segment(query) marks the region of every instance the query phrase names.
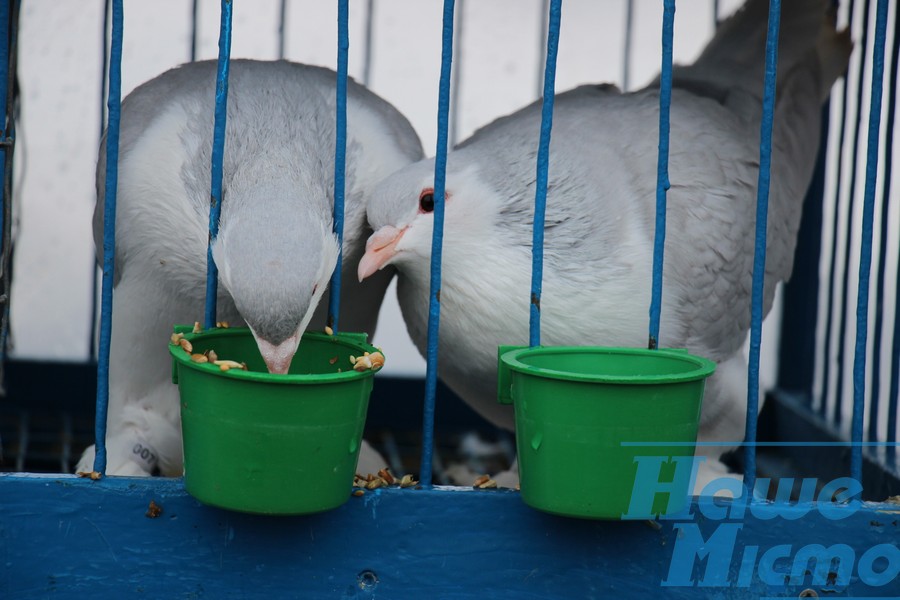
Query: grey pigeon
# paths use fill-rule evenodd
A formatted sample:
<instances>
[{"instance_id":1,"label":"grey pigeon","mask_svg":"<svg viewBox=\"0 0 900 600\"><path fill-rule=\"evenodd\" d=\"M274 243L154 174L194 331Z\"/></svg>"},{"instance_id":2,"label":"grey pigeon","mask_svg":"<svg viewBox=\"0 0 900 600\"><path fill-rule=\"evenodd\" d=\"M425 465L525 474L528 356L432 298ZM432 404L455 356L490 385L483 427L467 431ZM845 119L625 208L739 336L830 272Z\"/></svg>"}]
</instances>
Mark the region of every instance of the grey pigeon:
<instances>
[{"instance_id":1,"label":"grey pigeon","mask_svg":"<svg viewBox=\"0 0 900 600\"><path fill-rule=\"evenodd\" d=\"M171 361L166 345L174 324L201 321L204 307L216 62L191 63L167 72L135 89L123 102L122 110L117 219L117 235L108 426L108 473L121 475L182 474L182 457L178 392L171 382ZM290 63L235 60L231 64L220 232L212 251L219 270L218 319L234 325L249 325L271 372L286 372L305 328L311 325L321 329L325 324L327 297L321 303L339 252L332 227L335 133L335 73L327 69ZM408 121L391 105L351 80L348 84L348 136L341 330L374 333L378 311L392 272L361 286L353 275L369 230L365 218L366 199L376 181L423 156L420 141ZM105 139L98 164L98 199L94 222L95 245L101 249L105 160ZM93 446L85 452L77 469L90 472L94 453ZM139 445L150 450L150 461L132 452Z\"/></svg>"},{"instance_id":2,"label":"grey pigeon","mask_svg":"<svg viewBox=\"0 0 900 600\"><path fill-rule=\"evenodd\" d=\"M723 24L694 65L676 68L671 113L670 178L661 337L665 347L684 348L718 362L717 373L709 380L703 404L700 435L701 441L735 441L743 438L747 389L746 360L741 351L749 329L751 280L768 2L752 0ZM582 86L556 96L551 145L542 302L542 345L596 345L642 347L647 345L654 224L659 102L658 84L624 95L612 86ZM527 343L535 169L541 105L537 102L480 129L448 155L438 375L480 414L501 427L514 428L512 408L496 403L497 345ZM786 0L783 4L764 310L769 311L777 284L790 276L803 197L811 178L819 142L820 109L837 77L845 70L851 48L849 37L829 24L825 0ZM368 205L368 219L375 230L358 270L361 281L389 264L399 269L398 296L408 331L421 352L425 349L432 231L434 160L428 160L406 167L379 184ZM697 485L727 471L716 458L728 448L703 448L712 459Z\"/></svg>"}]
</instances>

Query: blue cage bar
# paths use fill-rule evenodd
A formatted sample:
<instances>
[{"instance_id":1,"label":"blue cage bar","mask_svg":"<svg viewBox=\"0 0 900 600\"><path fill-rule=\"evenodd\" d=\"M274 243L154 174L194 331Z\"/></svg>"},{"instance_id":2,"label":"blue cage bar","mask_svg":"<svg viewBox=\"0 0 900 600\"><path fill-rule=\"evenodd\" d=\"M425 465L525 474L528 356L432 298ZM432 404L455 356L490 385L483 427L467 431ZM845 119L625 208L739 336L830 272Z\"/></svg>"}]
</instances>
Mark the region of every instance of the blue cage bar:
<instances>
[{"instance_id":1,"label":"blue cage bar","mask_svg":"<svg viewBox=\"0 0 900 600\"><path fill-rule=\"evenodd\" d=\"M824 480L849 476L862 483L873 502L835 505L755 499L747 505L696 499L684 517L646 522L584 521L553 516L526 508L515 491L458 490L431 486L438 389L437 376L441 242L455 19L453 0L444 0L439 95L432 278L420 488L377 490L324 514L276 519L228 512L203 506L186 493L180 479L78 478L70 475L0 474L0 546L5 556L0 572L0 597L45 597L55 593L75 597L313 597L367 598L572 597L644 597L655 594L676 598L770 598L833 594L839 597L891 597L900 594L899 500L886 497L900 493L894 465L900 349L900 310L895 310L889 386L879 384L885 373L876 361L874 379L866 379L867 273L860 277L852 436L839 438L842 415L840 374L831 413L826 406L830 368L844 370L826 359L823 398L813 399L815 374L807 353L782 351L782 389L773 396L775 423L756 428L762 279L765 243L766 203L776 52L780 1L771 1L764 118L761 130L759 204L745 468L749 483L771 465L757 449L790 446L820 454L832 449L852 455L833 465L816 464L805 473ZM123 29L122 0L113 0L110 72L104 279L97 391L97 473L103 473L106 408L105 370L108 364L115 205L115 175ZM888 23L888 0L877 0L866 163L864 236L860 239L863 271L872 257L884 58ZM556 50L559 43L561 0L547 2L547 49L536 207L545 202ZM220 207L228 51L233 0L223 0L216 112L218 170L213 162L213 206ZM665 206L666 95L671 85L671 46L675 1L666 0L657 199ZM342 0L339 13L338 140L335 161L335 228L340 227L339 196L346 97L339 85L347 71L348 7ZM898 55L897 18L895 14L887 97L887 142L884 150L881 228L886 228ZM532 343L538 345L541 223L536 209ZM814 545L831 550L839 545L836 564L789 560ZM887 234L882 230L877 253L876 302L882 302ZM871 415L888 414L887 438L862 422L867 405ZM705 550L681 556L684 539L703 541ZM801 330L803 347L814 347L815 321ZM656 324L650 336L657 339L661 285L654 285ZM662 273L662 240L658 236L653 277ZM850 126L845 117L833 142L843 144ZM875 328L880 341L885 321L877 310ZM789 366L795 359L804 364L794 379ZM870 55L865 36L859 70ZM663 235L665 211L660 209L657 234ZM843 353L846 324L841 324L838 343ZM830 307L824 351L831 341ZM831 270L831 303L838 277ZM206 323L216 324L214 303ZM875 398L887 386L887 402ZM789 542L789 554L774 555ZM796 302L808 302L811 296L800 294ZM0 56L0 70L10 64ZM862 10L866 21L870 2Z\"/></svg>"}]
</instances>

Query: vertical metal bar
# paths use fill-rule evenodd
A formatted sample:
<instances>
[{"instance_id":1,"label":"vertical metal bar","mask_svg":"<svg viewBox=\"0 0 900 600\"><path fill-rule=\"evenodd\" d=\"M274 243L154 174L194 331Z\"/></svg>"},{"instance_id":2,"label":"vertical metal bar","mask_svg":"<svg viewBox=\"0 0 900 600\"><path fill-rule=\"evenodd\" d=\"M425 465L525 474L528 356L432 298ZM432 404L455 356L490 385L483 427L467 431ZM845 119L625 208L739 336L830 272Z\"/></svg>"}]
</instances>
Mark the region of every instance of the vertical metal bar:
<instances>
[{"instance_id":1,"label":"vertical metal bar","mask_svg":"<svg viewBox=\"0 0 900 600\"><path fill-rule=\"evenodd\" d=\"M745 429L745 487L753 489L756 476L756 451L760 354L762 331L766 254L767 220L771 169L772 135L776 94L778 44L781 10L781 0L770 0L766 49L766 61L762 117L760 127L760 165L759 169L752 290L750 345L748 380L747 414Z\"/></svg>"},{"instance_id":2,"label":"vertical metal bar","mask_svg":"<svg viewBox=\"0 0 900 600\"><path fill-rule=\"evenodd\" d=\"M548 23L541 124L536 168L535 205L533 228L532 257L532 279L530 303L529 344L533 346L540 346L540 304L541 300L544 245L544 230L548 187L550 143L555 93L555 80L561 18L561 0L551 0Z\"/></svg>"},{"instance_id":3,"label":"vertical metal bar","mask_svg":"<svg viewBox=\"0 0 900 600\"><path fill-rule=\"evenodd\" d=\"M852 219L858 169L860 139L862 128L861 124L864 81L865 51L868 35L868 26L864 24L861 45L862 50L859 54L859 75L856 98L856 118L854 140L852 151L851 173L849 188L849 202L847 223L848 233L844 246L845 266L841 289L842 307L838 340L838 370L833 417L834 423L838 426L843 420L842 408L844 400L843 390L846 373L844 366L844 360L849 314L848 308L850 261L852 241ZM866 0L863 11L863 22L867 24L870 11L870 0Z\"/></svg>"},{"instance_id":4,"label":"vertical metal bar","mask_svg":"<svg viewBox=\"0 0 900 600\"><path fill-rule=\"evenodd\" d=\"M2 301L0 311L0 391L4 386L4 379L11 297L12 270L12 203L13 158L15 139L15 94L19 0L4 0L2 10L0 26L4 39L0 46L0 92L0 100L3 104L0 124L3 129L0 141L0 201L2 208L0 215L0 255L2 257Z\"/></svg>"},{"instance_id":5,"label":"vertical metal bar","mask_svg":"<svg viewBox=\"0 0 900 600\"><path fill-rule=\"evenodd\" d=\"M375 0L367 0L365 37L365 49L363 71L363 83L366 87L370 86L371 80L372 59L374 39L374 20Z\"/></svg>"},{"instance_id":6,"label":"vertical metal bar","mask_svg":"<svg viewBox=\"0 0 900 600\"><path fill-rule=\"evenodd\" d=\"M454 0L443 0L442 48L437 121L437 138L435 164L434 194L435 202L430 275L429 310L426 361L426 386L423 419L423 440L420 481L423 486L431 487L434 451L434 419L437 376L438 342L440 311L441 267L447 156L448 152L450 87L453 50Z\"/></svg>"},{"instance_id":7,"label":"vertical metal bar","mask_svg":"<svg viewBox=\"0 0 900 600\"><path fill-rule=\"evenodd\" d=\"M622 89L625 93L629 90L633 40L634 0L626 0L626 13L622 71Z\"/></svg>"},{"instance_id":8,"label":"vertical metal bar","mask_svg":"<svg viewBox=\"0 0 900 600\"><path fill-rule=\"evenodd\" d=\"M879 136L880 132L887 14L888 10L888 0L878 0L873 51L872 78L869 114L862 231L857 309L857 321L853 376L853 414L851 426L851 478L862 481L862 448L865 401L866 358L867 347L869 284L871 264L875 190L877 173Z\"/></svg>"},{"instance_id":9,"label":"vertical metal bar","mask_svg":"<svg viewBox=\"0 0 900 600\"><path fill-rule=\"evenodd\" d=\"M329 305L327 323L334 331L338 332L339 322L342 262L344 218L346 155L347 121L347 81L349 38L349 15L348 0L338 0L338 40L336 90L336 139L334 169L334 185L333 230L338 240L339 248L337 263L331 278L329 294Z\"/></svg>"},{"instance_id":10,"label":"vertical metal bar","mask_svg":"<svg viewBox=\"0 0 900 600\"><path fill-rule=\"evenodd\" d=\"M278 42L278 55L279 59L285 59L286 41L286 28L285 28L287 8L287 0L281 0L279 8Z\"/></svg>"},{"instance_id":11,"label":"vertical metal bar","mask_svg":"<svg viewBox=\"0 0 900 600\"><path fill-rule=\"evenodd\" d=\"M891 464L896 464L897 447L891 443L897 444L898 440L897 430L898 410L898 396L900 396L900 292L895 297L893 338L892 342L891 359L892 368L889 397L886 439L888 443L886 460ZM898 264L894 282L900 282L900 263Z\"/></svg>"},{"instance_id":12,"label":"vertical metal bar","mask_svg":"<svg viewBox=\"0 0 900 600\"><path fill-rule=\"evenodd\" d=\"M73 437L73 431L72 416L70 412L66 411L60 411L60 418L61 422L60 427L60 463L59 465L61 473L67 473L71 472L72 443Z\"/></svg>"},{"instance_id":13,"label":"vertical metal bar","mask_svg":"<svg viewBox=\"0 0 900 600\"><path fill-rule=\"evenodd\" d=\"M539 34L541 37L541 46L546 48L546 37L548 30L548 23L550 7L550 0L540 0L542 5L540 10L541 20L539 26ZM538 69L536 75L536 90L535 94L537 98L541 97L543 90L543 77L546 67L546 54L540 53L538 59Z\"/></svg>"},{"instance_id":14,"label":"vertical metal bar","mask_svg":"<svg viewBox=\"0 0 900 600\"><path fill-rule=\"evenodd\" d=\"M106 435L109 393L109 365L112 324L112 308L115 248L115 234L121 95L121 72L123 33L123 0L112 0L112 26L109 67L108 123L106 143L106 161L104 210L103 270L101 304L101 322L97 374L98 373L95 433L95 445L96 451L93 470L102 475L106 469Z\"/></svg>"},{"instance_id":15,"label":"vertical metal bar","mask_svg":"<svg viewBox=\"0 0 900 600\"><path fill-rule=\"evenodd\" d=\"M12 105L6 102L10 71L10 52L12 44L11 11L11 3L7 0L2 0L0 7L0 75L0 101L2 105L0 125L0 186L0 206L0 247L2 247L0 269L0 276L3 281L0 298L0 387L2 385L6 359L6 332L8 309L11 291L6 283L9 262L7 258L10 241L6 232L8 222L11 218L11 211L7 214L12 202L11 194L6 194L7 158L12 149L12 139L7 129L7 123L11 121Z\"/></svg>"},{"instance_id":16,"label":"vertical metal bar","mask_svg":"<svg viewBox=\"0 0 900 600\"><path fill-rule=\"evenodd\" d=\"M16 472L24 472L26 469L26 459L30 442L30 423L29 414L26 410L19 411L18 428L18 444L15 468Z\"/></svg>"},{"instance_id":17,"label":"vertical metal bar","mask_svg":"<svg viewBox=\"0 0 900 600\"><path fill-rule=\"evenodd\" d=\"M192 27L190 61L193 62L197 60L199 42L198 41L198 27L199 19L198 21L199 9L199 0L193 0L192 5L191 19Z\"/></svg>"},{"instance_id":18,"label":"vertical metal bar","mask_svg":"<svg viewBox=\"0 0 900 600\"><path fill-rule=\"evenodd\" d=\"M829 259L829 271L827 291L827 308L825 314L825 326L823 346L823 368L821 402L818 413L827 418L827 403L830 391L831 367L831 350L832 346L837 279L838 235L840 228L839 210L842 186L843 161L839 159L836 163L834 194L834 214L831 230L832 243ZM841 118L839 132L838 151L841 155L845 147L848 128L849 79L845 77L842 87ZM856 1L850 0L848 8L849 19L847 27L852 31ZM853 194L848 195L847 220L848 224L853 211ZM839 348L836 365L839 375L842 368L842 356ZM867 28L863 26L862 43L864 49L867 36ZM836 405L839 412L840 398L836 396ZM860 113L858 100L856 108L858 121ZM868 0L866 0L865 14L868 12ZM860 79L862 75L862 63L860 63Z\"/></svg>"},{"instance_id":19,"label":"vertical metal bar","mask_svg":"<svg viewBox=\"0 0 900 600\"><path fill-rule=\"evenodd\" d=\"M218 233L221 205L224 200L222 186L226 123L232 25L232 0L222 0L215 105L215 117L212 154L210 211L209 218L209 238L207 254L207 271L205 327L211 328L216 326L217 298L217 281L218 271L212 255L212 247Z\"/></svg>"},{"instance_id":20,"label":"vertical metal bar","mask_svg":"<svg viewBox=\"0 0 900 600\"><path fill-rule=\"evenodd\" d=\"M458 140L459 120L458 116L459 112L460 84L462 68L461 69L462 62L464 27L464 22L465 0L457 0L457 8L455 12L455 27L457 42L454 46L454 57L453 61L454 65L451 71L450 129L449 136L449 143L451 148L455 147Z\"/></svg>"},{"instance_id":21,"label":"vertical metal bar","mask_svg":"<svg viewBox=\"0 0 900 600\"><path fill-rule=\"evenodd\" d=\"M671 92L672 88L673 46L675 4L674 0L665 0L664 7L662 38L662 59L660 85L659 138L657 170L655 229L652 276L651 303L649 310L649 336L648 347L653 350L659 346L660 315L661 311L665 232L666 234L666 195L670 185L668 173Z\"/></svg>"},{"instance_id":22,"label":"vertical metal bar","mask_svg":"<svg viewBox=\"0 0 900 600\"><path fill-rule=\"evenodd\" d=\"M894 279L895 289L894 320L892 336L890 388L888 398L886 442L888 442L886 456L887 462L892 465L896 465L897 453L898 399L900 395L900 263L899 261ZM887 202L890 197L893 156L894 123L896 104L896 95L892 92L890 96L889 103L885 165L883 201ZM900 15L895 14L891 64L890 90L898 84L898 62L900 62Z\"/></svg>"},{"instance_id":23,"label":"vertical metal bar","mask_svg":"<svg viewBox=\"0 0 900 600\"><path fill-rule=\"evenodd\" d=\"M108 0L102 0L104 7L104 12L101 48L101 66L100 117L100 139L102 140L106 127L106 112L107 82L109 40L109 23L111 6ZM97 321L99 309L99 295L98 286L101 270L97 264L96 253L91 258L92 271L90 322L89 344L87 356L95 359L97 350Z\"/></svg>"},{"instance_id":24,"label":"vertical metal bar","mask_svg":"<svg viewBox=\"0 0 900 600\"><path fill-rule=\"evenodd\" d=\"M884 323L883 309L885 289L887 249L889 233L890 205L890 194L892 179L894 130L896 107L895 85L898 80L898 60L900 52L900 25L900 20L895 15L891 57L891 69L886 90L887 100L887 111L884 170L882 179L880 237L877 273L876 278L876 301L873 346L872 378L870 395L871 399L868 438L872 441L877 441L880 406L881 384L881 351ZM890 378L892 381L899 366L896 360L889 364ZM892 402L896 403L896 396L888 395L888 413ZM895 294L898 290L898 279L894 279ZM894 318L896 323L899 315L895 311Z\"/></svg>"}]
</instances>

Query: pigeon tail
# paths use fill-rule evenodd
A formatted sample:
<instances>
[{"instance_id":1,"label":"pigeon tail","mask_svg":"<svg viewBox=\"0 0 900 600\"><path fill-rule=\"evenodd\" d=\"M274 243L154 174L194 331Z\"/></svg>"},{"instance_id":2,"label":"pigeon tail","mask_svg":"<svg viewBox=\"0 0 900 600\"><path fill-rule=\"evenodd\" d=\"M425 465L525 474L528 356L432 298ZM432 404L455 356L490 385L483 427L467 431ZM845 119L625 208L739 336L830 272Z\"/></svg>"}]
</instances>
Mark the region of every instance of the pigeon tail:
<instances>
[{"instance_id":1,"label":"pigeon tail","mask_svg":"<svg viewBox=\"0 0 900 600\"><path fill-rule=\"evenodd\" d=\"M720 25L715 36L692 65L676 67L674 74L675 86L689 89L702 95L716 97L724 104L724 99L734 91L739 90L758 100L762 100L766 56L765 49L768 30L769 0L750 0ZM820 89L823 97L827 95L834 81L844 72L852 46L848 33L834 31L835 14L826 0L785 0L782 5L778 54L778 85L782 86L797 66L806 63L811 49L815 49L820 63L816 69L821 71Z\"/></svg>"},{"instance_id":2,"label":"pigeon tail","mask_svg":"<svg viewBox=\"0 0 900 600\"><path fill-rule=\"evenodd\" d=\"M766 293L766 311L774 299L775 287L778 281L790 279L793 267L793 257L801 218L802 204L818 155L816 151L821 142L821 105L829 95L834 81L845 71L852 47L848 32L839 32L827 25L820 33L818 43L806 51L805 60L779 76L774 119L772 177L782 191L771 195L770 204Z\"/></svg>"},{"instance_id":3,"label":"pigeon tail","mask_svg":"<svg viewBox=\"0 0 900 600\"><path fill-rule=\"evenodd\" d=\"M820 97L822 102L829 97L833 83L846 72L853 46L849 30L846 29L839 31L834 28L834 15L830 13L825 19L830 23L822 29L816 45L816 54L818 59L821 76L821 82Z\"/></svg>"},{"instance_id":4,"label":"pigeon tail","mask_svg":"<svg viewBox=\"0 0 900 600\"><path fill-rule=\"evenodd\" d=\"M767 313L772 304L777 283L790 278L803 200L814 167L821 134L821 105L829 95L835 80L845 72L852 48L849 32L835 30L835 14L825 0L785 0L782 6L772 152L772 179L774 187L770 195L764 309ZM746 123L748 135L758 136L762 113L768 10L768 0L750 0L721 25L716 35L693 65L679 68L675 71L675 87L716 100Z\"/></svg>"}]
</instances>

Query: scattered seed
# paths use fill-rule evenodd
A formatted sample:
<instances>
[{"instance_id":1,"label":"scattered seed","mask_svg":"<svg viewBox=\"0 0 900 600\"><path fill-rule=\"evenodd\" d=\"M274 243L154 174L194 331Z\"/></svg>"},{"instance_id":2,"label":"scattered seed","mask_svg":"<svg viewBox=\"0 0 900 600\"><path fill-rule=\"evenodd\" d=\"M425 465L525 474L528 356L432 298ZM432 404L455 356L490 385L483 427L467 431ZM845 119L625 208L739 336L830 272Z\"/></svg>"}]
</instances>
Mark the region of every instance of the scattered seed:
<instances>
[{"instance_id":1,"label":"scattered seed","mask_svg":"<svg viewBox=\"0 0 900 600\"><path fill-rule=\"evenodd\" d=\"M477 477L473 483L473 487L479 487L483 484L491 480L489 476L485 474L478 477Z\"/></svg>"},{"instance_id":2,"label":"scattered seed","mask_svg":"<svg viewBox=\"0 0 900 600\"><path fill-rule=\"evenodd\" d=\"M229 328L229 323L226 321L219 321L215 324L217 328Z\"/></svg>"},{"instance_id":3,"label":"scattered seed","mask_svg":"<svg viewBox=\"0 0 900 600\"><path fill-rule=\"evenodd\" d=\"M372 366L372 369L383 367L385 363L385 357L381 352L377 352L372 354L368 357Z\"/></svg>"},{"instance_id":4,"label":"scattered seed","mask_svg":"<svg viewBox=\"0 0 900 600\"><path fill-rule=\"evenodd\" d=\"M388 468L385 468L378 471L378 476L382 479L389 485L393 485L396 481Z\"/></svg>"},{"instance_id":5,"label":"scattered seed","mask_svg":"<svg viewBox=\"0 0 900 600\"><path fill-rule=\"evenodd\" d=\"M489 479L476 487L479 489L495 489L499 486L496 481L492 479Z\"/></svg>"},{"instance_id":6,"label":"scattered seed","mask_svg":"<svg viewBox=\"0 0 900 600\"><path fill-rule=\"evenodd\" d=\"M192 362L199 363L206 363L210 360L205 354L193 353L190 358Z\"/></svg>"},{"instance_id":7,"label":"scattered seed","mask_svg":"<svg viewBox=\"0 0 900 600\"><path fill-rule=\"evenodd\" d=\"M376 369L384 366L385 361L383 353L377 352L371 353L366 352L363 356L357 357L350 356L350 361L354 366L354 370L361 372L363 371Z\"/></svg>"},{"instance_id":8,"label":"scattered seed","mask_svg":"<svg viewBox=\"0 0 900 600\"><path fill-rule=\"evenodd\" d=\"M353 491L353 495L357 497L360 497L364 495L365 493L366 492L362 489L357 489Z\"/></svg>"},{"instance_id":9,"label":"scattered seed","mask_svg":"<svg viewBox=\"0 0 900 600\"><path fill-rule=\"evenodd\" d=\"M182 349L186 351L188 354L192 353L193 348L191 343L188 339L181 338L178 342Z\"/></svg>"},{"instance_id":10,"label":"scattered seed","mask_svg":"<svg viewBox=\"0 0 900 600\"><path fill-rule=\"evenodd\" d=\"M227 371L231 369L240 369L247 370L245 363L239 363L235 361L231 360L217 360L213 363L218 366L219 366L221 371Z\"/></svg>"},{"instance_id":11,"label":"scattered seed","mask_svg":"<svg viewBox=\"0 0 900 600\"><path fill-rule=\"evenodd\" d=\"M96 471L84 472L80 471L75 474L79 477L84 478L89 478L94 481L101 479L102 475Z\"/></svg>"},{"instance_id":12,"label":"scattered seed","mask_svg":"<svg viewBox=\"0 0 900 600\"><path fill-rule=\"evenodd\" d=\"M338 358L337 356L336 356L329 359L329 363L333 365L337 362Z\"/></svg>"},{"instance_id":13,"label":"scattered seed","mask_svg":"<svg viewBox=\"0 0 900 600\"><path fill-rule=\"evenodd\" d=\"M334 332L332 328L328 326L325 326L324 330L327 335L330 336L334 335Z\"/></svg>"},{"instance_id":14,"label":"scattered seed","mask_svg":"<svg viewBox=\"0 0 900 600\"><path fill-rule=\"evenodd\" d=\"M180 341L184 336L184 334L182 333L173 333L170 337L170 343L174 345L178 345Z\"/></svg>"},{"instance_id":15,"label":"scattered seed","mask_svg":"<svg viewBox=\"0 0 900 600\"><path fill-rule=\"evenodd\" d=\"M370 490L378 489L378 488L387 486L385 480L379 477L376 477L370 481L366 484L366 488Z\"/></svg>"},{"instance_id":16,"label":"scattered seed","mask_svg":"<svg viewBox=\"0 0 900 600\"><path fill-rule=\"evenodd\" d=\"M146 517L153 519L157 518L161 515L163 511L162 507L158 505L151 499L147 512L145 514Z\"/></svg>"},{"instance_id":17,"label":"scattered seed","mask_svg":"<svg viewBox=\"0 0 900 600\"><path fill-rule=\"evenodd\" d=\"M218 357L214 350L210 349L205 352L209 362L211 362L215 363L218 359Z\"/></svg>"},{"instance_id":18,"label":"scattered seed","mask_svg":"<svg viewBox=\"0 0 900 600\"><path fill-rule=\"evenodd\" d=\"M414 479L413 475L409 474L404 475L399 479L393 475L387 466L379 471L377 475L369 473L364 476L358 472L354 475L353 487L358 488L360 492L365 489L372 490L383 487L396 486L403 488L417 486L419 482ZM355 495L361 495L354 492Z\"/></svg>"},{"instance_id":19,"label":"scattered seed","mask_svg":"<svg viewBox=\"0 0 900 600\"><path fill-rule=\"evenodd\" d=\"M199 321L195 321L193 328L192 333L197 334L202 332L202 328L200 323Z\"/></svg>"}]
</instances>

